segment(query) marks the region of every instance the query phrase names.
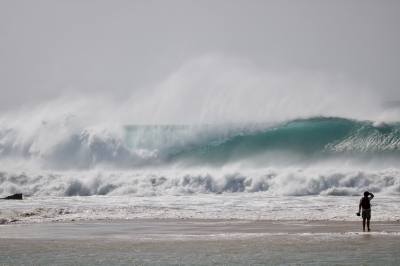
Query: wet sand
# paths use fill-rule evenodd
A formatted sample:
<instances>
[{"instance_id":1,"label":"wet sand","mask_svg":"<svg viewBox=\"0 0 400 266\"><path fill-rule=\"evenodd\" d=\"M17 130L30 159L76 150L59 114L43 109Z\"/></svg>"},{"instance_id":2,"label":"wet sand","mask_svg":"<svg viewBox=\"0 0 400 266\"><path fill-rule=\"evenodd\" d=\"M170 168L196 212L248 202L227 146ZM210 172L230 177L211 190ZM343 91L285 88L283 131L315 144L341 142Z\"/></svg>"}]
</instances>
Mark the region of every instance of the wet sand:
<instances>
[{"instance_id":1,"label":"wet sand","mask_svg":"<svg viewBox=\"0 0 400 266\"><path fill-rule=\"evenodd\" d=\"M145 220L86 222L80 223L59 223L7 225L0 226L0 265L136 265L250 265L308 264L319 265L360 265L398 265L400 261L399 247L400 243L400 222L372 222L372 233L361 233L361 222L303 221L278 221L198 220L167 220L147 219Z\"/></svg>"}]
</instances>

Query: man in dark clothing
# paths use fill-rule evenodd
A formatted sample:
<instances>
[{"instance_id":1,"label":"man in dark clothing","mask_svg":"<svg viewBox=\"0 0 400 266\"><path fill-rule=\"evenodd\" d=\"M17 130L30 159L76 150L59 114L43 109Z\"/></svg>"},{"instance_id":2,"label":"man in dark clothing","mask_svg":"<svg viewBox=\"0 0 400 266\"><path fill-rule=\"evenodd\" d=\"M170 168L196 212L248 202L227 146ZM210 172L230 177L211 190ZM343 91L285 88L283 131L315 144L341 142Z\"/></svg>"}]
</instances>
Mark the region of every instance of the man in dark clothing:
<instances>
[{"instance_id":1,"label":"man in dark clothing","mask_svg":"<svg viewBox=\"0 0 400 266\"><path fill-rule=\"evenodd\" d=\"M363 231L365 231L365 226L367 220L367 227L369 232L370 230L370 226L371 212L371 208L370 199L371 201L374 197L375 196L371 193L367 191L364 192L364 197L363 197L360 199L359 208L357 215L360 216L360 212L362 211L362 214L361 214L363 221Z\"/></svg>"}]
</instances>

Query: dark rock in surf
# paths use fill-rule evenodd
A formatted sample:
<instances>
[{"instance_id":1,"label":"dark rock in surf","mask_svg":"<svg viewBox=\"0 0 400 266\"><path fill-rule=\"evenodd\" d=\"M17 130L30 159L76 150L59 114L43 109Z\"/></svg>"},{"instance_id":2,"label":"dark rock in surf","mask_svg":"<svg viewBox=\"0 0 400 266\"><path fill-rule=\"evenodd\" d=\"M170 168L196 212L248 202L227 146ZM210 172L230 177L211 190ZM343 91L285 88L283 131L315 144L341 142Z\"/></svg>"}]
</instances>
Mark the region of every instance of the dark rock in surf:
<instances>
[{"instance_id":1,"label":"dark rock in surf","mask_svg":"<svg viewBox=\"0 0 400 266\"><path fill-rule=\"evenodd\" d=\"M18 193L16 194L15 194L8 196L4 198L1 199L8 200L22 200L23 198L23 197L22 193Z\"/></svg>"}]
</instances>

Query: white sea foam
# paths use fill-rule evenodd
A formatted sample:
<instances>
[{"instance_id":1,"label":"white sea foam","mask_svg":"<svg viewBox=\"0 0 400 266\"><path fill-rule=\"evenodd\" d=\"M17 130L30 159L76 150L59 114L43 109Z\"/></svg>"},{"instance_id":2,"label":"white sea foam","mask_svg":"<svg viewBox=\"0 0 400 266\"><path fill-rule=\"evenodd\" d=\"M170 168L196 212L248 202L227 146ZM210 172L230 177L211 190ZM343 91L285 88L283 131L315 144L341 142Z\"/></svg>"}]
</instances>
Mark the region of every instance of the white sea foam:
<instances>
[{"instance_id":1,"label":"white sea foam","mask_svg":"<svg viewBox=\"0 0 400 266\"><path fill-rule=\"evenodd\" d=\"M356 220L355 212L357 211L359 198L365 189L374 192L376 197L373 201L374 219L395 221L400 219L399 213L400 173L395 169L369 171L310 168L273 169L267 168L242 170L228 169L185 169L122 171L113 171L99 170L71 172L49 172L43 171L35 173L1 172L0 179L0 194L4 196L12 193L21 192L29 196L23 201L0 201L0 217L4 224L14 220L21 222L62 221L96 219L174 218L225 219L310 220Z\"/></svg>"},{"instance_id":2,"label":"white sea foam","mask_svg":"<svg viewBox=\"0 0 400 266\"><path fill-rule=\"evenodd\" d=\"M29 196L65 196L116 195L149 196L172 195L205 194L266 192L270 195L281 196L332 195L332 196L361 195L364 190L381 193L387 195L398 195L400 191L400 172L396 169L372 170L318 168L314 167L308 168L270 168L246 169L231 167L225 167L221 169L203 168L150 169L121 171L109 170L96 170L71 172L41 171L36 172L22 171L0 171L0 195L6 195L19 192Z\"/></svg>"},{"instance_id":3,"label":"white sea foam","mask_svg":"<svg viewBox=\"0 0 400 266\"><path fill-rule=\"evenodd\" d=\"M335 197L331 196L305 196L301 197L289 196L271 196L263 192L258 193L234 193L221 195L209 194L178 196L170 195L154 197L120 196L61 197L37 197L27 198L23 202L5 201L0 202L1 209L0 216L1 223L34 223L64 221L104 220L139 219L145 218L160 219L233 219L264 220L310 220L357 221L361 219L354 214L358 210L359 196L352 196ZM372 203L373 221L400 221L400 204L398 196L385 196L377 194Z\"/></svg>"}]
</instances>

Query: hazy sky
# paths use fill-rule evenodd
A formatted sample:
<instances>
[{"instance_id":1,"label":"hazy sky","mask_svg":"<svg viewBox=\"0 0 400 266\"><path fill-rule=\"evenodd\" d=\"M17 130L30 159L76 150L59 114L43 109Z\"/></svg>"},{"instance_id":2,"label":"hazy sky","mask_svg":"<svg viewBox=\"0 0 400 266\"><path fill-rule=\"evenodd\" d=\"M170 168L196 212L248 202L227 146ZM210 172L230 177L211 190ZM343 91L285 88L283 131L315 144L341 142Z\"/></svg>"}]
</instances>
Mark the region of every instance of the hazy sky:
<instances>
[{"instance_id":1,"label":"hazy sky","mask_svg":"<svg viewBox=\"0 0 400 266\"><path fill-rule=\"evenodd\" d=\"M400 100L400 52L400 1L351 1L347 0L339 1L266 1L247 0L179 1L166 0L154 1L113 0L105 1L71 0L67 1L47 0L0 0L0 111L53 98L71 90L88 93L109 93L124 97L132 91L150 87L165 79L183 64L193 59L212 54L245 61L261 70L322 72L332 76L343 76L372 90L378 90L389 100Z\"/></svg>"}]
</instances>

